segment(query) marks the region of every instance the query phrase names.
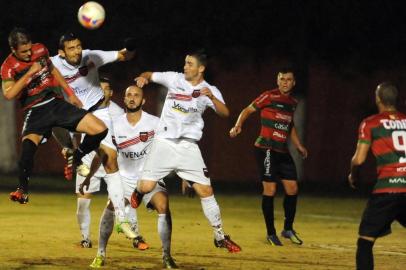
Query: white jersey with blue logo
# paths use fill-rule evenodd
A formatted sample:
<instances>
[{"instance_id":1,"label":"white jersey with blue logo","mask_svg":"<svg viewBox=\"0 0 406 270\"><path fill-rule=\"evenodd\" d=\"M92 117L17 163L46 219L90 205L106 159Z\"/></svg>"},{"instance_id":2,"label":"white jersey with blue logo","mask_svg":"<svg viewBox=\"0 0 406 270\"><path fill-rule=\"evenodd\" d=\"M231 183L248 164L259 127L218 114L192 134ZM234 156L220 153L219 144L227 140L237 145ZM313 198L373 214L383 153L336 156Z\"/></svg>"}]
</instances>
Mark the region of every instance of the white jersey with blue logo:
<instances>
[{"instance_id":1,"label":"white jersey with blue logo","mask_svg":"<svg viewBox=\"0 0 406 270\"><path fill-rule=\"evenodd\" d=\"M194 86L187 81L182 73L172 72L154 72L151 79L153 82L158 83L166 87L168 91L161 115L156 137L162 138L173 139L185 138L197 141L201 139L204 123L202 115L207 107L210 107L215 110L215 107L212 101L206 96L200 95L200 90L206 87L210 89L213 95L222 102L225 103L221 93L217 87L211 85L204 81Z\"/></svg>"},{"instance_id":2,"label":"white jersey with blue logo","mask_svg":"<svg viewBox=\"0 0 406 270\"><path fill-rule=\"evenodd\" d=\"M116 61L118 57L118 51L85 50L82 50L82 59L79 65L75 66L70 65L66 60L58 55L51 57L53 65L57 68L74 91L77 96L83 104L83 109L88 109L97 103L104 95L103 91L100 86L98 68L106 64Z\"/></svg>"},{"instance_id":3,"label":"white jersey with blue logo","mask_svg":"<svg viewBox=\"0 0 406 270\"><path fill-rule=\"evenodd\" d=\"M143 111L142 112L141 117L138 123L134 127L127 121L127 115L125 114L113 119L114 124L113 127L113 136L118 152L118 162L120 174L126 178L134 180L138 180L140 176L146 156L149 152L152 141L154 137L159 122L159 118Z\"/></svg>"}]
</instances>

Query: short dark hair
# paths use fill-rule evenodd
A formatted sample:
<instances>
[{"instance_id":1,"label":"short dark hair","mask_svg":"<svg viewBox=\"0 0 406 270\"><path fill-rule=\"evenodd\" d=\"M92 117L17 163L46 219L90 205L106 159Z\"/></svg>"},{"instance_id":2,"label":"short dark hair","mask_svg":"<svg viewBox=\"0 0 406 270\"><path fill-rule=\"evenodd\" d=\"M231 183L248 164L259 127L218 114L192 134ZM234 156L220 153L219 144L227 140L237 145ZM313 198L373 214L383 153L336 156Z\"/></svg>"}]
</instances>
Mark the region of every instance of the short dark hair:
<instances>
[{"instance_id":1,"label":"short dark hair","mask_svg":"<svg viewBox=\"0 0 406 270\"><path fill-rule=\"evenodd\" d=\"M79 39L74 33L70 32L66 33L60 37L58 46L60 50L64 50L65 46L64 43L69 41L73 41L74 40Z\"/></svg>"},{"instance_id":2,"label":"short dark hair","mask_svg":"<svg viewBox=\"0 0 406 270\"><path fill-rule=\"evenodd\" d=\"M17 27L15 27L10 33L8 37L9 46L14 49L17 49L18 46L27 44L31 42L31 37L29 33L23 28Z\"/></svg>"},{"instance_id":3,"label":"short dark hair","mask_svg":"<svg viewBox=\"0 0 406 270\"><path fill-rule=\"evenodd\" d=\"M398 95L398 90L396 86L393 83L389 82L383 82L377 86L376 93L383 105L388 106L396 106Z\"/></svg>"},{"instance_id":4,"label":"short dark hair","mask_svg":"<svg viewBox=\"0 0 406 270\"><path fill-rule=\"evenodd\" d=\"M205 50L203 49L197 49L199 50L194 50L189 52L187 55L191 56L197 59L200 65L207 67L208 63L208 56Z\"/></svg>"},{"instance_id":5,"label":"short dark hair","mask_svg":"<svg viewBox=\"0 0 406 270\"><path fill-rule=\"evenodd\" d=\"M101 76L99 79L100 83L111 83L111 81L108 77L104 76Z\"/></svg>"},{"instance_id":6,"label":"short dark hair","mask_svg":"<svg viewBox=\"0 0 406 270\"><path fill-rule=\"evenodd\" d=\"M285 67L280 68L278 74L281 73L281 74L292 73L294 77L296 77L294 68L289 66L285 66Z\"/></svg>"}]
</instances>

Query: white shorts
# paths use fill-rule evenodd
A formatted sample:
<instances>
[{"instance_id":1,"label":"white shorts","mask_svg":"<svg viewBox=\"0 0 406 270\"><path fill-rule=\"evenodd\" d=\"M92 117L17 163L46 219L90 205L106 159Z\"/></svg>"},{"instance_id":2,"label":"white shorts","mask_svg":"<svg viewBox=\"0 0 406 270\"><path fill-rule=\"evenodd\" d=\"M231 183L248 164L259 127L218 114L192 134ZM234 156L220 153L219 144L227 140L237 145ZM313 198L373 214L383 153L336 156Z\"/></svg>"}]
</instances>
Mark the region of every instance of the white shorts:
<instances>
[{"instance_id":1,"label":"white shorts","mask_svg":"<svg viewBox=\"0 0 406 270\"><path fill-rule=\"evenodd\" d=\"M155 138L152 143L150 153L147 155L142 174L140 179L147 180L158 181L158 179L162 179L173 171L182 179L205 185L210 185L210 179L207 168L202 157L200 150L196 142L185 139L173 140L171 139Z\"/></svg>"},{"instance_id":2,"label":"white shorts","mask_svg":"<svg viewBox=\"0 0 406 270\"><path fill-rule=\"evenodd\" d=\"M167 191L165 187L165 183L161 180L160 180L152 191L144 195L142 200L145 206L152 209L153 207L150 203L150 202L152 198L156 193L161 192L167 193ZM131 196L133 192L137 185L137 180L127 178L123 176L121 176L122 184L124 193L124 197L129 201L131 201Z\"/></svg>"},{"instance_id":3,"label":"white shorts","mask_svg":"<svg viewBox=\"0 0 406 270\"><path fill-rule=\"evenodd\" d=\"M108 129L108 133L101 143L102 144L112 149L116 150L116 146L114 144L112 140L112 132L111 134L112 128L112 119L108 107L102 109L98 109L92 112L93 114L94 115L101 120L102 120Z\"/></svg>"},{"instance_id":4,"label":"white shorts","mask_svg":"<svg viewBox=\"0 0 406 270\"><path fill-rule=\"evenodd\" d=\"M84 193L94 193L100 191L100 187L101 181L106 175L106 173L102 165L101 164L99 168L94 175L90 180L89 190L84 190ZM82 162L87 166L90 168L91 163L95 155L94 151L82 157ZM76 183L75 192L79 194L79 189L80 185L85 179L86 178L78 174L76 174Z\"/></svg>"}]
</instances>

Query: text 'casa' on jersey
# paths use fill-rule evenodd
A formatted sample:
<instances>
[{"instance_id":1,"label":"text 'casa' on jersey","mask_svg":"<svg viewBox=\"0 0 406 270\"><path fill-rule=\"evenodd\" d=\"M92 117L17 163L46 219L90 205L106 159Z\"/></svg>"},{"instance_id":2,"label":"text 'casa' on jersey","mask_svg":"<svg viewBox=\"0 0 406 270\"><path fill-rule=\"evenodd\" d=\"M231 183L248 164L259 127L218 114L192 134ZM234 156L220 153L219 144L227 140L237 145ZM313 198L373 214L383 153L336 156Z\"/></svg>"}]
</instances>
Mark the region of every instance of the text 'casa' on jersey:
<instances>
[{"instance_id":1,"label":"text 'casa' on jersey","mask_svg":"<svg viewBox=\"0 0 406 270\"><path fill-rule=\"evenodd\" d=\"M293 125L293 117L298 101L290 95L285 95L281 93L279 89L264 91L260 96L255 99L251 104L256 110L260 110L261 124L261 129L259 137L256 139L255 146L261 148L271 149L280 152L288 152L287 141L291 129Z\"/></svg>"}]
</instances>

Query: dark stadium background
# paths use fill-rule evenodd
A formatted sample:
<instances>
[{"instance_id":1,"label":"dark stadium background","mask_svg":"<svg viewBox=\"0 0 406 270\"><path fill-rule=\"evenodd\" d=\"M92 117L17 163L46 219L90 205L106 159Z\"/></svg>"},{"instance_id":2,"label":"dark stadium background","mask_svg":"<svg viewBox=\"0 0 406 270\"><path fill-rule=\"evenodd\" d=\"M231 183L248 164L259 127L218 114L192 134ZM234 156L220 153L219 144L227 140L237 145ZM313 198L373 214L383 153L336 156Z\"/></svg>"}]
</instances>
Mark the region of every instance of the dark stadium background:
<instances>
[{"instance_id":1,"label":"dark stadium background","mask_svg":"<svg viewBox=\"0 0 406 270\"><path fill-rule=\"evenodd\" d=\"M243 134L235 140L229 140L228 133L241 109L264 90L274 88L277 69L287 64L293 64L297 69L297 86L294 93L306 99L305 135L304 140L310 154L304 165L304 174L301 180L304 186L345 185L350 160L356 144L357 128L361 120L368 115L376 112L374 105L374 89L379 82L389 80L394 82L400 87L401 101L400 108L405 112L406 84L406 4L401 1L298 1L294 0L276 1L265 1L246 0L241 1L183 0L136 0L98 1L105 7L107 15L105 23L100 29L92 31L86 30L79 25L76 18L77 10L84 1L28 0L1 1L0 32L0 60L4 60L8 53L7 35L14 26L26 27L32 34L33 40L46 44L52 54L57 53L57 42L62 33L73 31L82 38L85 48L110 50L122 48L124 38L131 36L138 40L138 58L128 63L112 64L101 71L112 78L116 91L115 100L121 103L121 93L137 74L146 70L160 71L173 70L181 71L185 52L191 48L205 48L211 57L207 80L220 88L231 111L231 117L225 120L217 117L211 112L205 113L206 125L201 147L213 179L231 188L242 182L257 186L257 176L252 150L259 128L258 117L253 117L246 123ZM34 171L42 175L50 174L62 176L63 161L54 142L40 149ZM364 181L371 183L374 179L373 162L370 158L363 171ZM149 100L145 110L156 112L157 94L152 91L147 94ZM21 129L21 113L19 113L18 129Z\"/></svg>"}]
</instances>

